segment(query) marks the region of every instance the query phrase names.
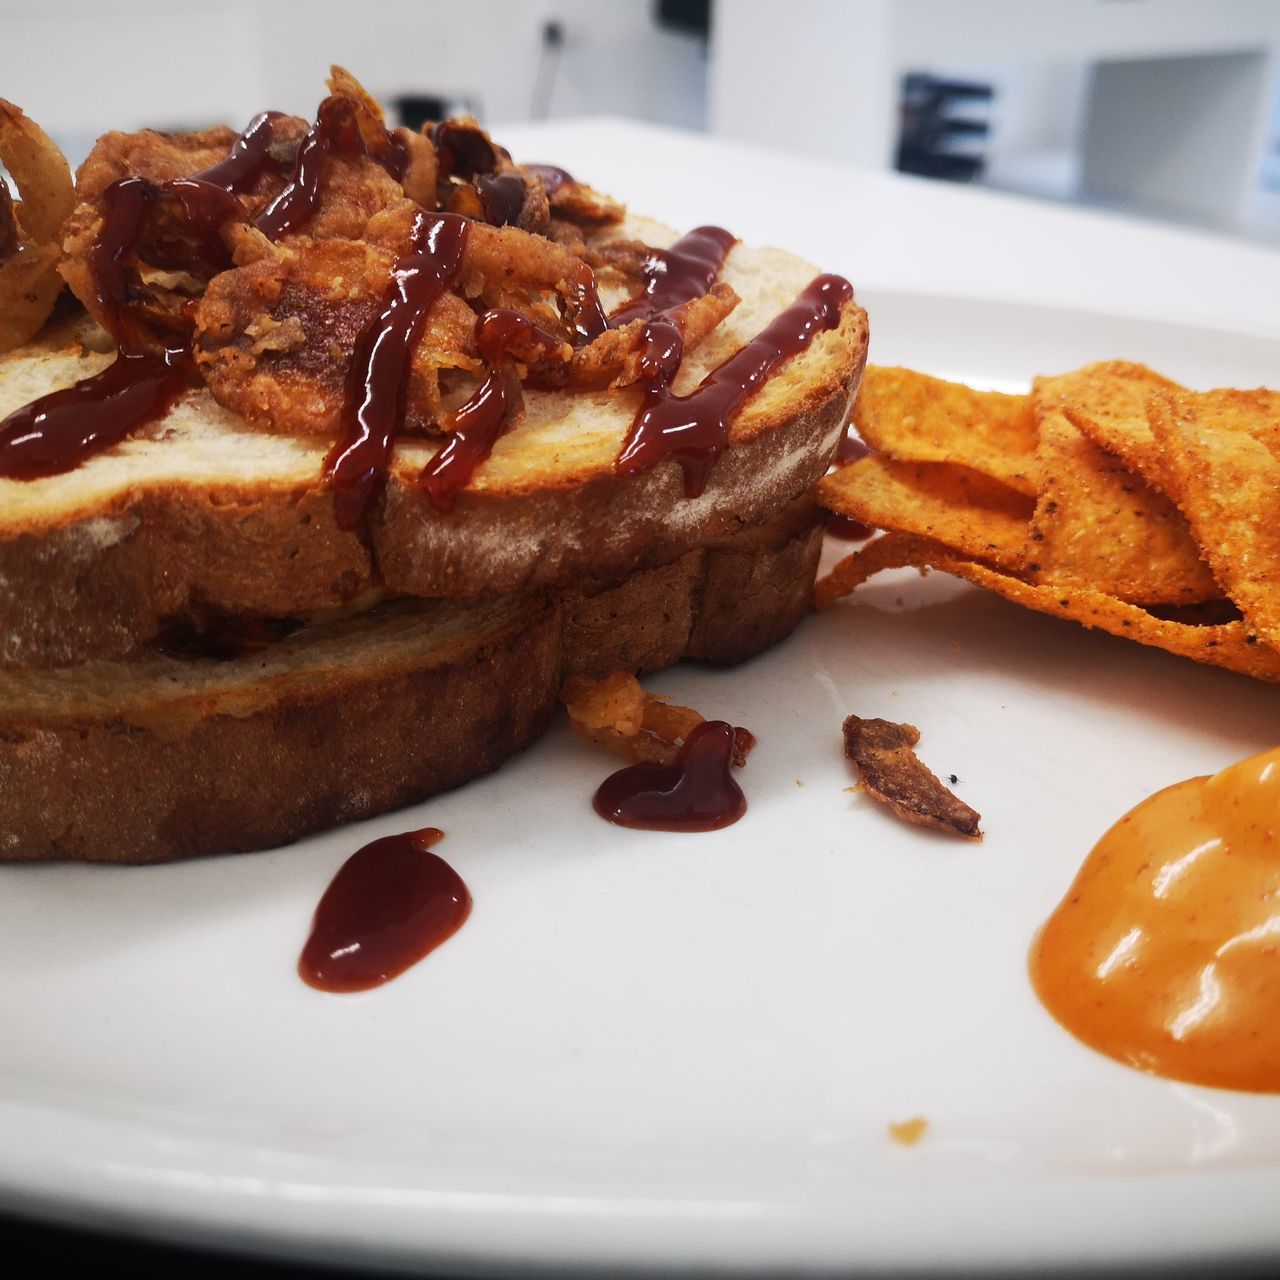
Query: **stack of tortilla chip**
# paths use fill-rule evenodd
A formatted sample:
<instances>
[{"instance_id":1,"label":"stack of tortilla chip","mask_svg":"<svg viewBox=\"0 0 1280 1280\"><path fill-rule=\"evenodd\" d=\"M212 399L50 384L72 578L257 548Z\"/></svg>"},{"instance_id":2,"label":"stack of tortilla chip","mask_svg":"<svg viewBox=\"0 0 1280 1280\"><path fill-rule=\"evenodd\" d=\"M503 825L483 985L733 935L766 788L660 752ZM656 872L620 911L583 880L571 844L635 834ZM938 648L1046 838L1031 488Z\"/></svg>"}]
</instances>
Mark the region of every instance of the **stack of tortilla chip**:
<instances>
[{"instance_id":1,"label":"stack of tortilla chip","mask_svg":"<svg viewBox=\"0 0 1280 1280\"><path fill-rule=\"evenodd\" d=\"M817 587L817 604L824 608L882 569L910 566L948 571L1030 608L1262 679L1280 682L1280 518L1280 391L1190 392L1142 365L1114 361L1035 381L1030 396L982 392L903 369L868 367L853 422L873 453L830 474L817 488L824 506L887 533L840 563Z\"/></svg>"}]
</instances>

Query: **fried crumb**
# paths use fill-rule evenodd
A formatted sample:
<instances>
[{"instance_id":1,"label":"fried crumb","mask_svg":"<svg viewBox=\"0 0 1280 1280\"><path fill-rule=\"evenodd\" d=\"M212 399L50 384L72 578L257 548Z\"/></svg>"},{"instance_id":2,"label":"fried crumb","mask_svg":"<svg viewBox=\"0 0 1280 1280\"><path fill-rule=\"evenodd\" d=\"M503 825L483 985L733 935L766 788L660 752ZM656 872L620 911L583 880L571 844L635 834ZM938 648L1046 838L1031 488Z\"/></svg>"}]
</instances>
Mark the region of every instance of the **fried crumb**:
<instances>
[{"instance_id":1,"label":"fried crumb","mask_svg":"<svg viewBox=\"0 0 1280 1280\"><path fill-rule=\"evenodd\" d=\"M919 740L919 732L914 726L881 719L864 719L852 714L843 723L845 754L857 767L862 778L861 786L904 821L972 839L981 839L979 813L960 800L919 760L913 749Z\"/></svg>"},{"instance_id":2,"label":"fried crumb","mask_svg":"<svg viewBox=\"0 0 1280 1280\"><path fill-rule=\"evenodd\" d=\"M888 1128L889 1135L892 1140L904 1146L913 1146L918 1144L927 1130L927 1120L918 1116L905 1121L889 1123Z\"/></svg>"}]
</instances>

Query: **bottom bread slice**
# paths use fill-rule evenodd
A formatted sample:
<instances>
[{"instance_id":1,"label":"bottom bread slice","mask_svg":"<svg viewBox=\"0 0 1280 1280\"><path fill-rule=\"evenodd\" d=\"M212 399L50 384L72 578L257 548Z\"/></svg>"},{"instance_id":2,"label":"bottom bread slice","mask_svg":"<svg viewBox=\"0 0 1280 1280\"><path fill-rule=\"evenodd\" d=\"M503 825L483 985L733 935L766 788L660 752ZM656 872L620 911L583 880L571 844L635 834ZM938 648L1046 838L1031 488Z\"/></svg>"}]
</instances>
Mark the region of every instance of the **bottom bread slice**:
<instances>
[{"instance_id":1,"label":"bottom bread slice","mask_svg":"<svg viewBox=\"0 0 1280 1280\"><path fill-rule=\"evenodd\" d=\"M27 672L0 671L0 859L64 859L140 863L277 846L317 830L401 807L490 771L535 739L550 720L564 675L656 670L686 656L721 662L740 662L788 634L807 608L822 538L813 510L802 504L761 528L610 585L476 602L395 600L302 630L243 656L220 660L149 651L130 659Z\"/></svg>"}]
</instances>

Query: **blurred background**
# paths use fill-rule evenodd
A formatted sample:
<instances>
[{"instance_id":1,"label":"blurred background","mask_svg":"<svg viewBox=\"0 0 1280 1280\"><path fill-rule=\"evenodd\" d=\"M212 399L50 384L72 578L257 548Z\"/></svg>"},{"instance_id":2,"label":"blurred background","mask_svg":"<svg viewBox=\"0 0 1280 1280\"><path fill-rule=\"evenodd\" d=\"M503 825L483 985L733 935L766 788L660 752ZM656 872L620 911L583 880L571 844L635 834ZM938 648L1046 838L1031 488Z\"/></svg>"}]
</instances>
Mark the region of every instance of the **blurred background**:
<instances>
[{"instance_id":1,"label":"blurred background","mask_svg":"<svg viewBox=\"0 0 1280 1280\"><path fill-rule=\"evenodd\" d=\"M940 181L973 183L1047 199L1087 203L1280 244L1280 0L611 0L48 0L0 0L0 94L19 103L80 159L103 128L192 127L220 120L240 126L264 106L311 114L329 61L341 60L407 124L449 113L473 112L489 125L543 118L612 115L701 130L842 164L901 171Z\"/></svg>"}]
</instances>

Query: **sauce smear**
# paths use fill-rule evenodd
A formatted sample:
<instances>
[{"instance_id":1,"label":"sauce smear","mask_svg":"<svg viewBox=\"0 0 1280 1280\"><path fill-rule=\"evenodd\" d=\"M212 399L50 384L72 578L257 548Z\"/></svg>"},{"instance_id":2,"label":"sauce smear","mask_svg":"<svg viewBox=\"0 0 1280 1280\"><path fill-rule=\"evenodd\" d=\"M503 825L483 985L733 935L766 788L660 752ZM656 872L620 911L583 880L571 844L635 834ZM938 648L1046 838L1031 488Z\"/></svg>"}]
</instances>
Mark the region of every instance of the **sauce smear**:
<instances>
[{"instance_id":1,"label":"sauce smear","mask_svg":"<svg viewBox=\"0 0 1280 1280\"><path fill-rule=\"evenodd\" d=\"M701 226L683 236L667 250L654 250L645 267L646 285L644 294L616 310L609 318L609 327L618 328L636 319L667 311L706 294L716 282L729 251L738 241L732 233L718 226Z\"/></svg>"},{"instance_id":2,"label":"sauce smear","mask_svg":"<svg viewBox=\"0 0 1280 1280\"><path fill-rule=\"evenodd\" d=\"M518 341L525 351L539 348L552 352L561 345L560 340L515 311L496 307L479 318L475 330L476 345L490 369L486 378L464 404L451 413L443 425L449 438L423 470L419 481L431 505L445 514L452 509L458 489L468 481L481 462L488 458L497 440L523 405L519 381L513 366L505 359L511 347Z\"/></svg>"},{"instance_id":3,"label":"sauce smear","mask_svg":"<svg viewBox=\"0 0 1280 1280\"><path fill-rule=\"evenodd\" d=\"M454 934L468 918L473 900L458 874L430 848L444 836L437 828L428 828L376 840L358 850L339 870L321 899L297 968L302 979L316 989L337 993L351 993L375 988L401 974Z\"/></svg>"},{"instance_id":4,"label":"sauce smear","mask_svg":"<svg viewBox=\"0 0 1280 1280\"><path fill-rule=\"evenodd\" d=\"M616 771L601 784L592 802L597 813L613 823L634 828L683 832L700 832L723 828L739 820L747 810L746 798L731 773L736 736L744 732L723 721L705 721L691 731L673 764L641 762Z\"/></svg>"},{"instance_id":5,"label":"sauce smear","mask_svg":"<svg viewBox=\"0 0 1280 1280\"><path fill-rule=\"evenodd\" d=\"M102 195L103 225L91 257L97 294L108 327L120 348L114 363L97 374L42 397L14 411L0 423L0 476L28 480L68 472L89 456L111 446L166 412L185 388L190 359L184 347L157 354L148 352L145 334L129 314L124 261L136 245L156 203L160 188L146 179L135 177L115 181Z\"/></svg>"},{"instance_id":6,"label":"sauce smear","mask_svg":"<svg viewBox=\"0 0 1280 1280\"><path fill-rule=\"evenodd\" d=\"M1089 856L1068 893L1036 939L1030 958L1030 975L1041 1002L1066 1029L1089 1046L1140 1070L1197 1084L1258 1092L1280 1092L1280 748L1233 765L1212 777L1191 779L1158 792L1131 811L1106 833Z\"/></svg>"},{"instance_id":7,"label":"sauce smear","mask_svg":"<svg viewBox=\"0 0 1280 1280\"><path fill-rule=\"evenodd\" d=\"M642 383L645 397L615 467L622 474L635 475L673 457L683 469L685 494L692 499L702 494L711 470L726 446L732 418L784 360L806 349L818 333L838 326L843 305L853 298L852 285L840 276L822 275L812 281L795 302L754 339L710 373L689 396L677 396L669 386L679 365L683 344L673 349L671 334L680 339L675 325L661 315L648 322L647 330L659 330L645 336L646 355L642 355Z\"/></svg>"},{"instance_id":8,"label":"sauce smear","mask_svg":"<svg viewBox=\"0 0 1280 1280\"><path fill-rule=\"evenodd\" d=\"M461 267L469 232L469 221L457 214L421 212L414 217L409 249L395 264L378 313L357 336L345 386L342 434L327 458L326 474L334 491L338 526L349 531L358 525L368 505L385 482L394 440L402 426L405 409L405 389L414 348L426 317L435 301L452 283Z\"/></svg>"},{"instance_id":9,"label":"sauce smear","mask_svg":"<svg viewBox=\"0 0 1280 1280\"><path fill-rule=\"evenodd\" d=\"M848 516L832 513L827 519L826 532L837 539L852 541L862 541L868 539L874 531L871 527ZM869 455L872 450L861 440L852 421L841 438L832 470Z\"/></svg>"}]
</instances>

